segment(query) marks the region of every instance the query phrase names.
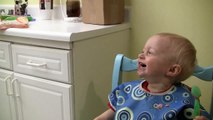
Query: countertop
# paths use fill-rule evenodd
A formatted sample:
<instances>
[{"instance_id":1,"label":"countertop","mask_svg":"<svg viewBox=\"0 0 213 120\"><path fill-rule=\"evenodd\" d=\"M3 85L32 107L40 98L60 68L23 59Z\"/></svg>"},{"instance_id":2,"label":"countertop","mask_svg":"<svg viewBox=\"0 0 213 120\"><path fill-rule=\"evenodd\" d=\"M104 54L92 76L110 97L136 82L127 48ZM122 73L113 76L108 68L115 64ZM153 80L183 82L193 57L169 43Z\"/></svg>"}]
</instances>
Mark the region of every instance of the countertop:
<instances>
[{"instance_id":1,"label":"countertop","mask_svg":"<svg viewBox=\"0 0 213 120\"><path fill-rule=\"evenodd\" d=\"M0 36L6 36L19 37L28 38L49 40L58 41L70 42L84 39L89 38L96 36L100 36L106 34L127 29L130 27L129 23L125 23L114 25L98 25L86 24L82 22L76 23L68 22L61 20L38 20L30 22L29 23L29 28L10 28L6 30L1 30L0 32Z\"/></svg>"}]
</instances>

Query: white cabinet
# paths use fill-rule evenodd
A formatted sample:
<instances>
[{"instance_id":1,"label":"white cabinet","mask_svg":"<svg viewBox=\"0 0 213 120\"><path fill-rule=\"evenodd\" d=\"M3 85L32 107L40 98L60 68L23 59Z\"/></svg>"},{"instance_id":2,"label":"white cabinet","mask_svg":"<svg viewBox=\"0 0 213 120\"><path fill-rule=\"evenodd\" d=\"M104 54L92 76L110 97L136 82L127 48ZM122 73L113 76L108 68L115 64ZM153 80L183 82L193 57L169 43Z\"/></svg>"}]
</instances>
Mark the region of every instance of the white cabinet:
<instances>
[{"instance_id":1,"label":"white cabinet","mask_svg":"<svg viewBox=\"0 0 213 120\"><path fill-rule=\"evenodd\" d=\"M0 70L0 112L1 110L0 115L0 120L16 120L16 115L15 110L14 99L13 92L11 84L12 79L12 75L13 73L9 71L1 69Z\"/></svg>"},{"instance_id":2,"label":"white cabinet","mask_svg":"<svg viewBox=\"0 0 213 120\"><path fill-rule=\"evenodd\" d=\"M68 75L69 71L70 63L70 51L65 50L53 49L49 48L37 47L22 45L11 45L7 42L0 42L4 49L3 48L2 56L9 55L7 51L11 51L12 48L13 63L8 60L4 60L8 62L8 65L14 65L14 71L9 71L1 69L0 70L0 120L73 120L73 99L72 94L73 92L72 85L63 83L62 82L71 83L70 75ZM29 75L23 75L27 73ZM36 75L38 77L32 77ZM46 77L48 79L42 79ZM59 80L61 82L55 82Z\"/></svg>"},{"instance_id":3,"label":"white cabinet","mask_svg":"<svg viewBox=\"0 0 213 120\"><path fill-rule=\"evenodd\" d=\"M14 28L3 31L0 31L0 69L8 70L12 76L6 80L4 76L0 81L0 120L91 120L107 109L107 96L111 89L111 78L114 59L117 53L128 54L129 40L129 24L127 23L116 25L109 25L105 26L80 23L73 23L55 20L48 21L38 21L40 20L31 23L29 28L25 29L18 29Z\"/></svg>"},{"instance_id":4,"label":"white cabinet","mask_svg":"<svg viewBox=\"0 0 213 120\"><path fill-rule=\"evenodd\" d=\"M71 91L72 93L72 86L70 85L56 82L35 77L33 77L21 74L15 73L14 76L15 80L13 84L14 88L14 92L15 100L17 106L18 120L71 120L72 116L72 112L70 108L72 108L71 104L72 98L70 94Z\"/></svg>"},{"instance_id":5,"label":"white cabinet","mask_svg":"<svg viewBox=\"0 0 213 120\"><path fill-rule=\"evenodd\" d=\"M16 73L12 73L12 72L0 69L0 112L0 120L72 120L73 118L72 107L72 98L70 93L72 93L72 86L67 84L60 83L39 78Z\"/></svg>"},{"instance_id":6,"label":"white cabinet","mask_svg":"<svg viewBox=\"0 0 213 120\"><path fill-rule=\"evenodd\" d=\"M13 91L12 87L11 82L13 78L13 72L11 71L7 71L12 69L12 65L11 50L11 43L9 42L4 42L0 41L0 112L0 120L16 120L15 104L14 103ZM3 70L6 69L8 70ZM4 69L1 69L2 68Z\"/></svg>"}]
</instances>

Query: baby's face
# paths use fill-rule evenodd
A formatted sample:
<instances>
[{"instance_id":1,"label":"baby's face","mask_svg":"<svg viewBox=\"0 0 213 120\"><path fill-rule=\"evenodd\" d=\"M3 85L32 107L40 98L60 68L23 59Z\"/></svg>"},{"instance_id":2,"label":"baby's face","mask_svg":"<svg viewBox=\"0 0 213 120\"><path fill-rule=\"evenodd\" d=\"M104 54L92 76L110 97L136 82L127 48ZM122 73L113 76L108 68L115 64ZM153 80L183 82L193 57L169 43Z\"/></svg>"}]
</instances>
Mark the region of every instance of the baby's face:
<instances>
[{"instance_id":1,"label":"baby's face","mask_svg":"<svg viewBox=\"0 0 213 120\"><path fill-rule=\"evenodd\" d=\"M162 39L161 37L157 36L153 36L147 41L143 49L141 54L138 55L138 71L137 71L139 76L145 78L153 79L161 77L164 77L168 69L172 63L171 58L172 53L169 40Z\"/></svg>"}]
</instances>

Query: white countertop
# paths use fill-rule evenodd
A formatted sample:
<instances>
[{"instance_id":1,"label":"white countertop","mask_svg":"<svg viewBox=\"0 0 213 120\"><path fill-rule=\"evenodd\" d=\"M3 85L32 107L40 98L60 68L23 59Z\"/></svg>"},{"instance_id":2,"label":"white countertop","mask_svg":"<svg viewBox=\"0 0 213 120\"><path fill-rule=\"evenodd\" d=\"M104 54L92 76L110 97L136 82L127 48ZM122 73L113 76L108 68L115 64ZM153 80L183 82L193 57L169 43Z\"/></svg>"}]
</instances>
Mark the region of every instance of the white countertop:
<instances>
[{"instance_id":1,"label":"white countertop","mask_svg":"<svg viewBox=\"0 0 213 120\"><path fill-rule=\"evenodd\" d=\"M0 33L0 37L1 35L8 36L12 36L28 38L49 40L60 41L68 42L90 38L95 36L99 36L110 33L127 29L130 27L129 23L126 23L114 25L99 25L85 24L81 22L80 23L76 23L68 22L61 20L37 20L29 23L29 28L22 28L24 29L16 28L10 28L6 30L1 30Z\"/></svg>"}]
</instances>

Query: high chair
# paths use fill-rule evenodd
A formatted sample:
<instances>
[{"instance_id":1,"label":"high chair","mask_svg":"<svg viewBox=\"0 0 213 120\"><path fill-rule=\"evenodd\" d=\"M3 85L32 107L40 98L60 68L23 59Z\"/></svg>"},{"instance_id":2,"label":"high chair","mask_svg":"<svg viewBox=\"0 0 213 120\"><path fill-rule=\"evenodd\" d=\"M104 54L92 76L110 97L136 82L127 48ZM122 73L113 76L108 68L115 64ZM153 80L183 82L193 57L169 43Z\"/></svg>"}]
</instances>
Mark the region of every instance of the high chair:
<instances>
[{"instance_id":1,"label":"high chair","mask_svg":"<svg viewBox=\"0 0 213 120\"><path fill-rule=\"evenodd\" d=\"M133 60L126 57L122 54L117 54L114 63L114 65L112 79L112 89L116 88L122 81L122 72L126 72L135 71L137 70L137 59L135 59ZM213 66L205 67L196 66L195 70L194 71L193 76L194 76L202 80L208 81L213 83ZM213 95L211 99L210 115L213 116ZM213 94L213 90L212 88L212 92Z\"/></svg>"}]
</instances>

